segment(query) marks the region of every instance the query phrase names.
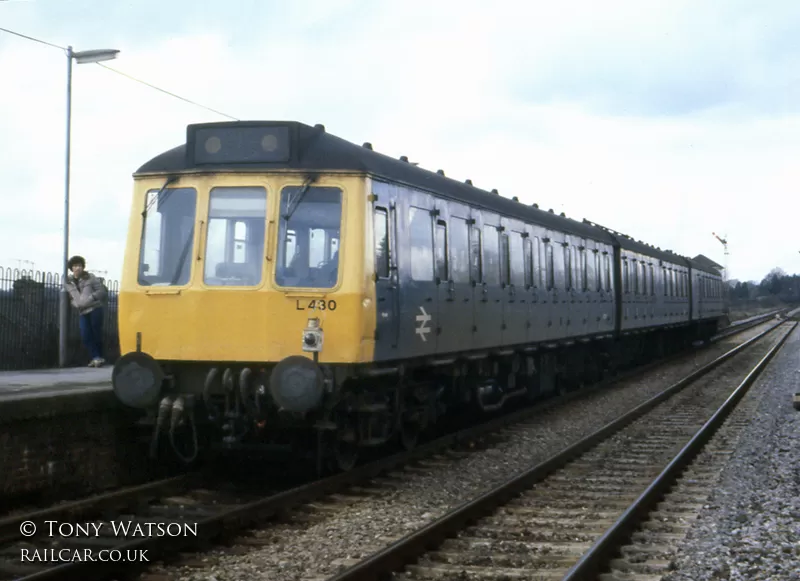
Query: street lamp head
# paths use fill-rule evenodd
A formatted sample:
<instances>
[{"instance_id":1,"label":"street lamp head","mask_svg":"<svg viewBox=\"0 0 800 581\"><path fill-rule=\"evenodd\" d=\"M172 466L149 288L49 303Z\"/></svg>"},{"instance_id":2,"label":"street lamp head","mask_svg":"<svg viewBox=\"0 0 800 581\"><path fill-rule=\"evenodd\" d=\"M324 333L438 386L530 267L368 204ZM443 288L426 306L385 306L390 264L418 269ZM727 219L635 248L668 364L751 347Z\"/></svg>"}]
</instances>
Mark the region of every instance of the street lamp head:
<instances>
[{"instance_id":1,"label":"street lamp head","mask_svg":"<svg viewBox=\"0 0 800 581\"><path fill-rule=\"evenodd\" d=\"M80 64L101 62L115 59L117 55L120 51L115 49L94 49L96 50L78 51L72 53L73 58Z\"/></svg>"}]
</instances>

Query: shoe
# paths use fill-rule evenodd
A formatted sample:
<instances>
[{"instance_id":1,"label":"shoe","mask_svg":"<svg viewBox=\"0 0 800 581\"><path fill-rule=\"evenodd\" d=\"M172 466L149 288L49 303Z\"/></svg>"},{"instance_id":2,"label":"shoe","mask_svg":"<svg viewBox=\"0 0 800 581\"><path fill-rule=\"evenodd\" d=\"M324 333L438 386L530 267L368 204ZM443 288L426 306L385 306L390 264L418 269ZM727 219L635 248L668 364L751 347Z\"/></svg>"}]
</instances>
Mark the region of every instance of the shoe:
<instances>
[{"instance_id":1,"label":"shoe","mask_svg":"<svg viewBox=\"0 0 800 581\"><path fill-rule=\"evenodd\" d=\"M95 360L96 362L96 367L98 367L98 368L103 366L105 362L105 359L101 358L99 358Z\"/></svg>"},{"instance_id":2,"label":"shoe","mask_svg":"<svg viewBox=\"0 0 800 581\"><path fill-rule=\"evenodd\" d=\"M97 361L95 358L88 363L88 367L96 367Z\"/></svg>"}]
</instances>

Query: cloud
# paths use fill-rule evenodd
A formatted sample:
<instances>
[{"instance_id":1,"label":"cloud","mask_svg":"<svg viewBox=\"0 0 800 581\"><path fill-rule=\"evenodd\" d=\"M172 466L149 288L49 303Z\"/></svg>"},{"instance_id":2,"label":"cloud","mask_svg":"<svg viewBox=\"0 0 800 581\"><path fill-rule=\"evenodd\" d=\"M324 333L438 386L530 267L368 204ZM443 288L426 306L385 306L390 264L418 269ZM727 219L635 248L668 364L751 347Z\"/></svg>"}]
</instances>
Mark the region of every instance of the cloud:
<instances>
[{"instance_id":1,"label":"cloud","mask_svg":"<svg viewBox=\"0 0 800 581\"><path fill-rule=\"evenodd\" d=\"M138 3L30 3L35 9L16 8L3 26L80 48L121 48L120 59L108 65L241 119L289 119L326 124L327 130L356 143L371 141L376 150L398 158L401 154L461 181L470 177L476 185L581 219L587 218L660 246L693 256L701 252L721 262L722 250L711 231L729 234L733 276L759 279L775 265L798 271L797 249L787 246L797 209L795 160L800 146L796 70L797 42L791 34L799 8L787 4L780 10L732 3L722 7L685 2L617 3L522 4L505 0L491 3L383 3L317 0L293 3L239 1L236 5L148 2ZM91 64L74 67L73 104L71 248L112 277L119 276L129 215L133 172L152 157L183 142L187 124L224 119ZM60 268L64 165L65 60L58 50L0 35L0 126L5 155L0 161L4 210L0 217L0 265L22 258L34 260L38 268Z\"/></svg>"},{"instance_id":2,"label":"cloud","mask_svg":"<svg viewBox=\"0 0 800 581\"><path fill-rule=\"evenodd\" d=\"M628 116L678 116L741 104L746 112L763 114L798 110L798 77L796 63L800 53L800 39L795 32L800 13L800 4L779 2L759 6L738 2L723 3L670 1L654 2L571 3L575 10L565 10L563 4L541 10L530 26L523 18L516 21L508 36L513 39L527 31L528 42L510 49L505 68L506 78L516 95L524 101L546 103L575 102L601 113Z\"/></svg>"}]
</instances>

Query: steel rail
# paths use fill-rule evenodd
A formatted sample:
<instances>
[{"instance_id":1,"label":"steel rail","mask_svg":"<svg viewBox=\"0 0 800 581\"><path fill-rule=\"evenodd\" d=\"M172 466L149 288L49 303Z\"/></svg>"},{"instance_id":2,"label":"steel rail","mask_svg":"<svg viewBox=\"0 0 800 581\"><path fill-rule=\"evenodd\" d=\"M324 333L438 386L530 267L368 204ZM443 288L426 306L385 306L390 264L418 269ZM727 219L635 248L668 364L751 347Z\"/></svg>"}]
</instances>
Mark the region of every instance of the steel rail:
<instances>
[{"instance_id":1,"label":"steel rail","mask_svg":"<svg viewBox=\"0 0 800 581\"><path fill-rule=\"evenodd\" d=\"M573 400L608 386L643 374L654 368L686 355L685 351L622 372L603 380L587 389L576 390L547 400L532 406L506 413L483 423L444 435L409 452L401 452L358 467L351 471L308 483L237 507L197 521L198 538L158 537L144 537L121 542L107 549L121 551L143 549L156 558L234 533L296 507L444 450L479 438ZM23 522L30 520L38 523L50 520L78 519L96 516L102 512L137 507L157 498L183 492L200 482L200 474L192 473L132 487L45 509L0 520L0 543L6 544L22 538L20 527ZM21 578L27 581L64 578L76 575L86 579L104 579L110 573L121 569L130 570L147 566L133 563L90 563L72 562L51 567ZM715 366L780 325L776 325L717 359L709 365ZM732 334L737 334L762 323L775 314L770 313L740 326ZM712 343L727 337L713 338Z\"/></svg>"},{"instance_id":2,"label":"steel rail","mask_svg":"<svg viewBox=\"0 0 800 581\"><path fill-rule=\"evenodd\" d=\"M764 331L742 344L732 349L588 436L569 446L549 459L521 473L475 499L464 504L415 532L409 534L363 561L333 577L328 581L375 581L388 578L394 573L470 525L548 476L648 412L686 387L782 326L778 324Z\"/></svg>"},{"instance_id":3,"label":"steel rail","mask_svg":"<svg viewBox=\"0 0 800 581\"><path fill-rule=\"evenodd\" d=\"M21 538L20 527L23 522L32 521L36 523L48 520L63 520L67 518L84 518L89 515L110 509L117 509L135 505L153 499L182 491L191 486L197 474L186 474L125 488L48 508L9 517L0 520L0 544L6 544Z\"/></svg>"},{"instance_id":4,"label":"steel rail","mask_svg":"<svg viewBox=\"0 0 800 581\"><path fill-rule=\"evenodd\" d=\"M790 329L770 350L748 374L708 421L702 426L676 456L618 519L593 545L567 573L562 581L593 581L598 573L607 566L622 546L628 543L636 530L668 492L683 472L712 438L785 342L797 326L796 321Z\"/></svg>"}]
</instances>

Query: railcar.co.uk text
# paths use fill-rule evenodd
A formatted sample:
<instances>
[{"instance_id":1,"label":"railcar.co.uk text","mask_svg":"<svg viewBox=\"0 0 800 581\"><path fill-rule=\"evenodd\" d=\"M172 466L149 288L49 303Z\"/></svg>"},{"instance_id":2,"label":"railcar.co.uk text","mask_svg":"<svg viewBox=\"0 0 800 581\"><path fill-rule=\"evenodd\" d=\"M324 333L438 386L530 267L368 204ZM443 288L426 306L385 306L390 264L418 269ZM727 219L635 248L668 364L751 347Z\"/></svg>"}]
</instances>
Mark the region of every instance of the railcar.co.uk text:
<instances>
[{"instance_id":1,"label":"railcar.co.uk text","mask_svg":"<svg viewBox=\"0 0 800 581\"><path fill-rule=\"evenodd\" d=\"M25 521L20 526L21 536L29 538L39 533L45 537L66 539L73 538L104 537L122 539L158 537L198 537L198 527L196 523L174 522L148 522L126 521L92 522L77 523L45 520L39 528L33 521ZM127 549L123 550L86 548L77 549L69 548L21 548L21 561L26 562L149 562L146 549Z\"/></svg>"}]
</instances>

